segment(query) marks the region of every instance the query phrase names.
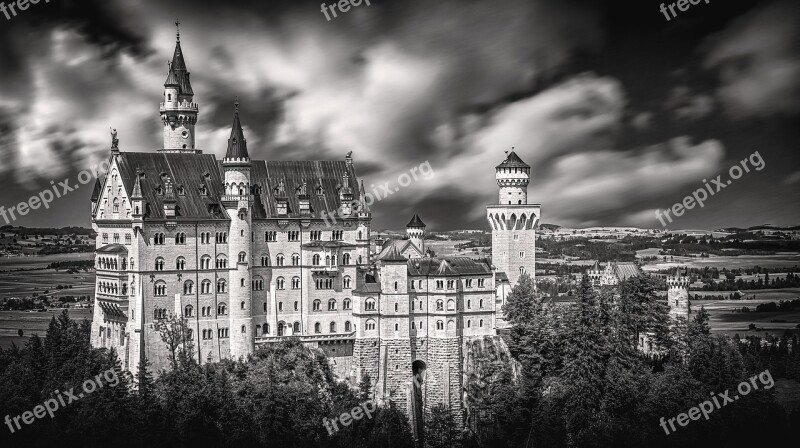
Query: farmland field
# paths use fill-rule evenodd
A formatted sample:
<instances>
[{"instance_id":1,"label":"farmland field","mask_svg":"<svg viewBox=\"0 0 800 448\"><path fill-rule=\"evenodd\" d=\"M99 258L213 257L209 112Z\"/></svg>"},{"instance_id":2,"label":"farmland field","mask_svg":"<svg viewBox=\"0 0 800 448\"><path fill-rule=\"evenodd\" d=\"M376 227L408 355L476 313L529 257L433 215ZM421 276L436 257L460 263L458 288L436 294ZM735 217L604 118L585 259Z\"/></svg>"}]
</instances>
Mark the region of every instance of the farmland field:
<instances>
[{"instance_id":1,"label":"farmland field","mask_svg":"<svg viewBox=\"0 0 800 448\"><path fill-rule=\"evenodd\" d=\"M44 337L47 328L52 317L60 315L63 309L52 309L45 312L7 311L0 311L0 347L6 348L11 345L12 341L19 346L23 345L28 338L34 334ZM92 309L74 309L70 308L68 311L71 318L78 321L85 319L91 321L92 317ZM18 330L22 329L24 333L22 338L18 336Z\"/></svg>"}]
</instances>

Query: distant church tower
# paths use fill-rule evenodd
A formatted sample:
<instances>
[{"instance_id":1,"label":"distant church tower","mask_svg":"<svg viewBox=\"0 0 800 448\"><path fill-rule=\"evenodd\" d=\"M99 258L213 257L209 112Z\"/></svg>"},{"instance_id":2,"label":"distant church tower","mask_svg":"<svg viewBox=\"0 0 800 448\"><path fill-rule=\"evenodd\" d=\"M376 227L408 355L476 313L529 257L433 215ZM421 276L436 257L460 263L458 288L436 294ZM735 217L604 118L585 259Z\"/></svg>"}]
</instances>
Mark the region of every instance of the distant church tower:
<instances>
[{"instance_id":1,"label":"distant church tower","mask_svg":"<svg viewBox=\"0 0 800 448\"><path fill-rule=\"evenodd\" d=\"M689 297L689 278L685 270L677 269L675 276L668 276L667 281L668 291L667 295L668 303L670 309L669 313L670 317L688 319L691 311L691 307Z\"/></svg>"},{"instance_id":2,"label":"distant church tower","mask_svg":"<svg viewBox=\"0 0 800 448\"><path fill-rule=\"evenodd\" d=\"M523 162L512 150L501 164L496 167L496 180L499 187L499 204L487 206L487 218L492 231L492 263L496 268L498 273L505 273L512 288L516 285L522 273L526 273L533 278L535 274L535 230L539 222L541 205L528 203L527 192L530 176L530 166Z\"/></svg>"},{"instance_id":3,"label":"distant church tower","mask_svg":"<svg viewBox=\"0 0 800 448\"><path fill-rule=\"evenodd\" d=\"M193 97L193 92L190 82L190 74L187 69L180 44L180 34L178 30L176 37L176 45L173 58L169 65L168 76L164 84L164 98L160 106L160 110L163 128L163 151L174 152L195 152L195 126L198 114L198 105L192 101Z\"/></svg>"},{"instance_id":4,"label":"distant church tower","mask_svg":"<svg viewBox=\"0 0 800 448\"><path fill-rule=\"evenodd\" d=\"M251 253L251 238L253 197L250 190L251 170L252 163L247 150L246 142L240 122L237 99L235 106L235 114L226 154L223 160L224 180L224 196L222 196L222 203L231 219L228 245L229 263L229 275L230 345L230 358L246 357L254 352L254 329L252 323L251 272L250 267L253 257Z\"/></svg>"},{"instance_id":5,"label":"distant church tower","mask_svg":"<svg viewBox=\"0 0 800 448\"><path fill-rule=\"evenodd\" d=\"M426 227L424 223L416 213L406 226L407 234L409 239L419 250L422 254L425 254L424 239L424 234Z\"/></svg>"}]
</instances>

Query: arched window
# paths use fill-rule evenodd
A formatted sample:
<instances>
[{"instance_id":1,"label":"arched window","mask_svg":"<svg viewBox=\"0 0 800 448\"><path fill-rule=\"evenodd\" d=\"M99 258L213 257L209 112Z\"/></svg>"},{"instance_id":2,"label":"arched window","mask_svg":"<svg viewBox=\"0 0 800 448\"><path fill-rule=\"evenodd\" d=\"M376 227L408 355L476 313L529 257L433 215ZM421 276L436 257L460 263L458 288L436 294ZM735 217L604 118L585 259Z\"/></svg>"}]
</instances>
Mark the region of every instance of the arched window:
<instances>
[{"instance_id":1,"label":"arched window","mask_svg":"<svg viewBox=\"0 0 800 448\"><path fill-rule=\"evenodd\" d=\"M264 288L264 282L263 278L259 276L254 276L252 282L252 289L255 291L262 291Z\"/></svg>"},{"instance_id":2,"label":"arched window","mask_svg":"<svg viewBox=\"0 0 800 448\"><path fill-rule=\"evenodd\" d=\"M376 327L375 321L372 319L370 319L366 321L365 325L365 329L368 330L375 330L375 325Z\"/></svg>"},{"instance_id":3,"label":"arched window","mask_svg":"<svg viewBox=\"0 0 800 448\"><path fill-rule=\"evenodd\" d=\"M376 303L375 299L370 297L366 299L365 306L365 310L368 311L374 311L376 308Z\"/></svg>"},{"instance_id":4,"label":"arched window","mask_svg":"<svg viewBox=\"0 0 800 448\"><path fill-rule=\"evenodd\" d=\"M336 300L332 298L328 300L328 309L329 311L333 311L336 310Z\"/></svg>"},{"instance_id":5,"label":"arched window","mask_svg":"<svg viewBox=\"0 0 800 448\"><path fill-rule=\"evenodd\" d=\"M345 332L349 332L352 331L351 328L351 323L350 321L346 321L344 326Z\"/></svg>"},{"instance_id":6,"label":"arched window","mask_svg":"<svg viewBox=\"0 0 800 448\"><path fill-rule=\"evenodd\" d=\"M437 311L441 311L444 310L444 305L442 300L440 298L436 303L436 309Z\"/></svg>"},{"instance_id":7,"label":"arched window","mask_svg":"<svg viewBox=\"0 0 800 448\"><path fill-rule=\"evenodd\" d=\"M351 306L351 301L349 298L345 298L343 301L343 309L346 310L350 310L352 305Z\"/></svg>"},{"instance_id":8,"label":"arched window","mask_svg":"<svg viewBox=\"0 0 800 448\"><path fill-rule=\"evenodd\" d=\"M345 276L342 281L344 290L345 289L351 289L351 279L349 276Z\"/></svg>"},{"instance_id":9,"label":"arched window","mask_svg":"<svg viewBox=\"0 0 800 448\"><path fill-rule=\"evenodd\" d=\"M344 253L342 257L342 264L345 265L349 265L350 263L350 254L348 253Z\"/></svg>"},{"instance_id":10,"label":"arched window","mask_svg":"<svg viewBox=\"0 0 800 448\"><path fill-rule=\"evenodd\" d=\"M283 277L278 277L276 280L276 287L278 290L282 290L285 289L285 281Z\"/></svg>"},{"instance_id":11,"label":"arched window","mask_svg":"<svg viewBox=\"0 0 800 448\"><path fill-rule=\"evenodd\" d=\"M321 301L318 299L313 301L312 308L313 311L320 311L321 309Z\"/></svg>"},{"instance_id":12,"label":"arched window","mask_svg":"<svg viewBox=\"0 0 800 448\"><path fill-rule=\"evenodd\" d=\"M398 283L396 280L394 283L394 290L397 291L398 289Z\"/></svg>"},{"instance_id":13,"label":"arched window","mask_svg":"<svg viewBox=\"0 0 800 448\"><path fill-rule=\"evenodd\" d=\"M163 281L156 281L154 285L154 296L166 296L166 283Z\"/></svg>"},{"instance_id":14,"label":"arched window","mask_svg":"<svg viewBox=\"0 0 800 448\"><path fill-rule=\"evenodd\" d=\"M245 310L246 309L246 305L245 301L241 301L240 304L240 308L241 310Z\"/></svg>"},{"instance_id":15,"label":"arched window","mask_svg":"<svg viewBox=\"0 0 800 448\"><path fill-rule=\"evenodd\" d=\"M284 255L282 254L278 254L276 257L276 266L284 266Z\"/></svg>"},{"instance_id":16,"label":"arched window","mask_svg":"<svg viewBox=\"0 0 800 448\"><path fill-rule=\"evenodd\" d=\"M479 308L483 308L483 299L480 299L479 302Z\"/></svg>"},{"instance_id":17,"label":"arched window","mask_svg":"<svg viewBox=\"0 0 800 448\"><path fill-rule=\"evenodd\" d=\"M238 262L243 263L246 261L246 253L243 251L238 254Z\"/></svg>"},{"instance_id":18,"label":"arched window","mask_svg":"<svg viewBox=\"0 0 800 448\"><path fill-rule=\"evenodd\" d=\"M295 322L294 324L293 331L294 334L299 334L300 332L300 324L299 322Z\"/></svg>"},{"instance_id":19,"label":"arched window","mask_svg":"<svg viewBox=\"0 0 800 448\"><path fill-rule=\"evenodd\" d=\"M330 333L336 333L336 324L335 322L331 322L330 325Z\"/></svg>"},{"instance_id":20,"label":"arched window","mask_svg":"<svg viewBox=\"0 0 800 448\"><path fill-rule=\"evenodd\" d=\"M179 270L184 270L185 268L186 261L185 261L184 257L178 257L176 260L176 269Z\"/></svg>"},{"instance_id":21,"label":"arched window","mask_svg":"<svg viewBox=\"0 0 800 448\"><path fill-rule=\"evenodd\" d=\"M281 321L278 323L277 330L277 336L284 336L285 332L286 325L285 322Z\"/></svg>"},{"instance_id":22,"label":"arched window","mask_svg":"<svg viewBox=\"0 0 800 448\"><path fill-rule=\"evenodd\" d=\"M314 254L312 258L312 263L314 266L318 266L320 263L320 255L318 254Z\"/></svg>"},{"instance_id":23,"label":"arched window","mask_svg":"<svg viewBox=\"0 0 800 448\"><path fill-rule=\"evenodd\" d=\"M454 300L450 299L447 303L447 307L448 311L454 311L456 306Z\"/></svg>"},{"instance_id":24,"label":"arched window","mask_svg":"<svg viewBox=\"0 0 800 448\"><path fill-rule=\"evenodd\" d=\"M265 256L267 255L261 257L261 266L268 266L270 265L270 261L269 256Z\"/></svg>"},{"instance_id":25,"label":"arched window","mask_svg":"<svg viewBox=\"0 0 800 448\"><path fill-rule=\"evenodd\" d=\"M295 266L299 266L300 264L300 258L299 254L295 254L297 253L293 254L291 258L292 260L292 265Z\"/></svg>"},{"instance_id":26,"label":"arched window","mask_svg":"<svg viewBox=\"0 0 800 448\"><path fill-rule=\"evenodd\" d=\"M217 256L216 261L216 268L219 269L226 269L228 266L228 261L225 255L221 254Z\"/></svg>"},{"instance_id":27,"label":"arched window","mask_svg":"<svg viewBox=\"0 0 800 448\"><path fill-rule=\"evenodd\" d=\"M118 198L114 198L113 201L113 213L118 213L119 211L119 202Z\"/></svg>"},{"instance_id":28,"label":"arched window","mask_svg":"<svg viewBox=\"0 0 800 448\"><path fill-rule=\"evenodd\" d=\"M203 255L201 258L201 264L200 268L206 270L211 269L210 267L211 257L208 255Z\"/></svg>"},{"instance_id":29,"label":"arched window","mask_svg":"<svg viewBox=\"0 0 800 448\"><path fill-rule=\"evenodd\" d=\"M291 288L294 289L300 289L300 277L295 276L295 277L292 278L291 284Z\"/></svg>"},{"instance_id":30,"label":"arched window","mask_svg":"<svg viewBox=\"0 0 800 448\"><path fill-rule=\"evenodd\" d=\"M224 302L218 304L217 313L219 315L226 315L227 313L227 307L225 303Z\"/></svg>"},{"instance_id":31,"label":"arched window","mask_svg":"<svg viewBox=\"0 0 800 448\"><path fill-rule=\"evenodd\" d=\"M175 236L175 244L177 245L181 244L185 244L186 240L186 238L185 233L181 232L177 232Z\"/></svg>"},{"instance_id":32,"label":"arched window","mask_svg":"<svg viewBox=\"0 0 800 448\"><path fill-rule=\"evenodd\" d=\"M265 323L262 328L263 330L263 334L265 335L269 334L269 328L270 328L268 323Z\"/></svg>"},{"instance_id":33,"label":"arched window","mask_svg":"<svg viewBox=\"0 0 800 448\"><path fill-rule=\"evenodd\" d=\"M190 280L186 280L188 281L184 282L183 289L183 294L187 295L192 294L193 294L193 282Z\"/></svg>"},{"instance_id":34,"label":"arched window","mask_svg":"<svg viewBox=\"0 0 800 448\"><path fill-rule=\"evenodd\" d=\"M123 295L127 295L127 284L123 283L122 286L121 294Z\"/></svg>"},{"instance_id":35,"label":"arched window","mask_svg":"<svg viewBox=\"0 0 800 448\"><path fill-rule=\"evenodd\" d=\"M483 327L483 319L480 319L479 324L480 327Z\"/></svg>"},{"instance_id":36,"label":"arched window","mask_svg":"<svg viewBox=\"0 0 800 448\"><path fill-rule=\"evenodd\" d=\"M184 316L187 317L192 317L193 315L193 309L192 305L186 305L184 309Z\"/></svg>"},{"instance_id":37,"label":"arched window","mask_svg":"<svg viewBox=\"0 0 800 448\"><path fill-rule=\"evenodd\" d=\"M442 320L437 320L436 323L436 329L439 330L443 330L444 328L444 324Z\"/></svg>"},{"instance_id":38,"label":"arched window","mask_svg":"<svg viewBox=\"0 0 800 448\"><path fill-rule=\"evenodd\" d=\"M219 279L217 282L217 293L225 293L227 288L227 285L225 280L223 279Z\"/></svg>"},{"instance_id":39,"label":"arched window","mask_svg":"<svg viewBox=\"0 0 800 448\"><path fill-rule=\"evenodd\" d=\"M314 324L314 329L315 333L320 333L321 331L321 326L319 322L318 322Z\"/></svg>"},{"instance_id":40,"label":"arched window","mask_svg":"<svg viewBox=\"0 0 800 448\"><path fill-rule=\"evenodd\" d=\"M399 331L399 324L396 323L394 326L394 330L395 332Z\"/></svg>"},{"instance_id":41,"label":"arched window","mask_svg":"<svg viewBox=\"0 0 800 448\"><path fill-rule=\"evenodd\" d=\"M206 279L202 281L201 286L201 294L210 294L211 290L211 281Z\"/></svg>"},{"instance_id":42,"label":"arched window","mask_svg":"<svg viewBox=\"0 0 800 448\"><path fill-rule=\"evenodd\" d=\"M246 327L247 326L243 325L241 327L241 333L246 333Z\"/></svg>"},{"instance_id":43,"label":"arched window","mask_svg":"<svg viewBox=\"0 0 800 448\"><path fill-rule=\"evenodd\" d=\"M155 261L155 270L158 271L163 271L164 269L164 259L160 257L157 257Z\"/></svg>"}]
</instances>

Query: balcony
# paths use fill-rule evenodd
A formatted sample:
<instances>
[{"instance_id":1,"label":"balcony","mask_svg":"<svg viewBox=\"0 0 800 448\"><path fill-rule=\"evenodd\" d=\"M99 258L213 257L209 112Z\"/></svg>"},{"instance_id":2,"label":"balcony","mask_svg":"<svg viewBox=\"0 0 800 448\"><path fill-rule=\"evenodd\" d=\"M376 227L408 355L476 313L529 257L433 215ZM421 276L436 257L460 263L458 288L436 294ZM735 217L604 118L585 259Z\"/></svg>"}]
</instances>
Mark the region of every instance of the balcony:
<instances>
[{"instance_id":1,"label":"balcony","mask_svg":"<svg viewBox=\"0 0 800 448\"><path fill-rule=\"evenodd\" d=\"M312 266L311 269L312 273L324 274L329 275L336 275L339 271L339 266L332 266L320 265L318 266Z\"/></svg>"}]
</instances>

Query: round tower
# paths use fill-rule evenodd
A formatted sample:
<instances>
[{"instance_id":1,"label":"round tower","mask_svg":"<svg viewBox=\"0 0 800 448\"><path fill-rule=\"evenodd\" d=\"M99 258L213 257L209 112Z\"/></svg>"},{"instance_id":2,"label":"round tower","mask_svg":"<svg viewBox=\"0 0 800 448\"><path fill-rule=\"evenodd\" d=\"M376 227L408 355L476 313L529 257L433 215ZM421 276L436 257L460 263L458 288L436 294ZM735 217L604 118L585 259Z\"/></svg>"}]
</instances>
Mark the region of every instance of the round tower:
<instances>
[{"instance_id":1,"label":"round tower","mask_svg":"<svg viewBox=\"0 0 800 448\"><path fill-rule=\"evenodd\" d=\"M164 84L164 96L160 106L160 111L163 128L163 150L180 152L185 151L195 151L195 127L199 110L197 103L193 102L193 90L190 83L190 74L187 69L180 43L180 34L178 30L176 37L176 45L172 61L168 63L168 76ZM176 22L177 27L180 22Z\"/></svg>"},{"instance_id":2,"label":"round tower","mask_svg":"<svg viewBox=\"0 0 800 448\"><path fill-rule=\"evenodd\" d=\"M678 268L675 274L667 277L667 284L668 288L667 297L670 309L669 313L672 318L679 318L688 319L690 312L689 288L690 280L685 270Z\"/></svg>"},{"instance_id":3,"label":"round tower","mask_svg":"<svg viewBox=\"0 0 800 448\"><path fill-rule=\"evenodd\" d=\"M527 204L527 189L530 179L530 166L524 162L512 151L501 164L496 167L496 181L499 187L499 204L514 205L520 205Z\"/></svg>"},{"instance_id":4,"label":"round tower","mask_svg":"<svg viewBox=\"0 0 800 448\"><path fill-rule=\"evenodd\" d=\"M426 225L421 220L417 213L415 214L407 225L406 228L407 232L407 236L411 241L423 254L425 253L424 242L424 236Z\"/></svg>"},{"instance_id":5,"label":"round tower","mask_svg":"<svg viewBox=\"0 0 800 448\"><path fill-rule=\"evenodd\" d=\"M230 315L230 356L234 359L252 354L254 350L254 338L252 320L252 304L250 263L252 259L251 248L252 210L253 199L250 189L251 162L239 118L238 99L235 105L234 120L226 154L223 160L224 180L224 192L222 202L230 218L230 236L228 240L228 254L232 264L229 268L229 288L228 295Z\"/></svg>"}]
</instances>

